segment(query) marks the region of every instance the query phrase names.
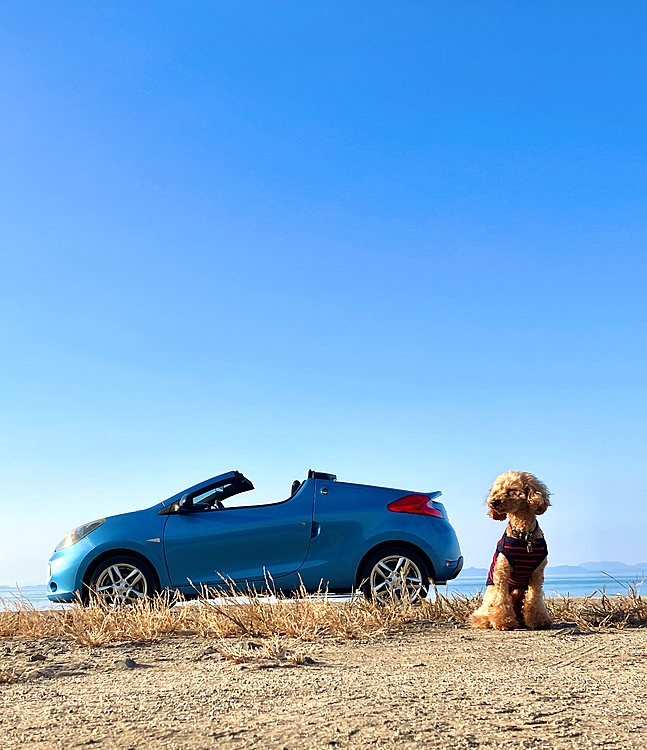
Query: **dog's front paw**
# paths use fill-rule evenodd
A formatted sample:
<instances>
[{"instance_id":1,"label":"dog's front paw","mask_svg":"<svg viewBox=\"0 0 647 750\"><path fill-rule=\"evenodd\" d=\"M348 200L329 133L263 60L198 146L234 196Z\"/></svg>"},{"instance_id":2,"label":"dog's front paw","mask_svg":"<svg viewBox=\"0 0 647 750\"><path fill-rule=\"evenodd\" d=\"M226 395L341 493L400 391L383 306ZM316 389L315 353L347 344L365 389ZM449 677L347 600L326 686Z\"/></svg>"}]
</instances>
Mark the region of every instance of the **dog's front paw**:
<instances>
[{"instance_id":1,"label":"dog's front paw","mask_svg":"<svg viewBox=\"0 0 647 750\"><path fill-rule=\"evenodd\" d=\"M519 628L519 624L515 617L506 617L504 618L495 618L492 623L492 627L496 630L502 631L506 631L515 629Z\"/></svg>"},{"instance_id":2,"label":"dog's front paw","mask_svg":"<svg viewBox=\"0 0 647 750\"><path fill-rule=\"evenodd\" d=\"M547 618L540 618L532 619L529 623L526 618L526 626L530 629L540 629L546 630L551 629L553 624L553 620L549 617Z\"/></svg>"},{"instance_id":3,"label":"dog's front paw","mask_svg":"<svg viewBox=\"0 0 647 750\"><path fill-rule=\"evenodd\" d=\"M535 598L531 598L524 604L523 611L523 617L527 628L532 629L551 629L553 621L545 605L543 599Z\"/></svg>"},{"instance_id":4,"label":"dog's front paw","mask_svg":"<svg viewBox=\"0 0 647 750\"><path fill-rule=\"evenodd\" d=\"M483 629L487 629L491 627L490 618L486 615L473 614L470 618L470 623L473 628Z\"/></svg>"}]
</instances>

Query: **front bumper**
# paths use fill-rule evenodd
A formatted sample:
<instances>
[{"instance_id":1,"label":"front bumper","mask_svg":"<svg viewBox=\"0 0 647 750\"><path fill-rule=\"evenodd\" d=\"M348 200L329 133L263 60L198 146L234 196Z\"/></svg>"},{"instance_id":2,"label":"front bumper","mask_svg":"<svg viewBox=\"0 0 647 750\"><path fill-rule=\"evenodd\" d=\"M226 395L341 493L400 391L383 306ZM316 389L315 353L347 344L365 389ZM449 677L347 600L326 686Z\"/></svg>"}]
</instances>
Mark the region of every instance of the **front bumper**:
<instances>
[{"instance_id":1,"label":"front bumper","mask_svg":"<svg viewBox=\"0 0 647 750\"><path fill-rule=\"evenodd\" d=\"M87 537L70 547L54 552L49 561L49 579L47 585L47 596L50 601L63 603L77 600L80 594L82 567L85 560L94 547Z\"/></svg>"}]
</instances>

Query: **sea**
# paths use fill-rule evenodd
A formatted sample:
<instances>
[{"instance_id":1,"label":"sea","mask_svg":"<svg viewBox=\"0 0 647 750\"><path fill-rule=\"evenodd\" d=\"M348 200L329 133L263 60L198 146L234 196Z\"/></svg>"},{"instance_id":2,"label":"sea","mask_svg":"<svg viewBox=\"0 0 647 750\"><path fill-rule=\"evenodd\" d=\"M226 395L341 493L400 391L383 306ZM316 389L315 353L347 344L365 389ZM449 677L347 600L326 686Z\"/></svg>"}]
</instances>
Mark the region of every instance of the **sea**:
<instances>
[{"instance_id":1,"label":"sea","mask_svg":"<svg viewBox=\"0 0 647 750\"><path fill-rule=\"evenodd\" d=\"M562 576L554 576L546 574L544 584L544 592L546 597L583 597L604 594L608 596L613 596L619 594L627 594L633 587L639 595L641 591L642 576L610 575L592 572L588 575ZM444 596L461 595L472 597L480 592L484 593L487 571L483 573L479 575L461 575L454 581L438 586L438 593ZM643 593L647 596L647 584L645 584Z\"/></svg>"},{"instance_id":2,"label":"sea","mask_svg":"<svg viewBox=\"0 0 647 750\"><path fill-rule=\"evenodd\" d=\"M633 588L639 594L647 595L647 584L642 582L643 576L635 573L628 575L591 571L574 575L553 575L549 572L545 576L544 589L546 597L581 597L604 594L610 596L627 593ZM20 586L0 586L0 610L13 607L21 603L39 609L47 609L58 606L51 603L47 598L45 585ZM475 574L475 569L470 569L459 575L456 580L437 586L437 593L443 596L465 596L472 597L484 591L487 571L483 570ZM433 590L429 596L435 596Z\"/></svg>"}]
</instances>

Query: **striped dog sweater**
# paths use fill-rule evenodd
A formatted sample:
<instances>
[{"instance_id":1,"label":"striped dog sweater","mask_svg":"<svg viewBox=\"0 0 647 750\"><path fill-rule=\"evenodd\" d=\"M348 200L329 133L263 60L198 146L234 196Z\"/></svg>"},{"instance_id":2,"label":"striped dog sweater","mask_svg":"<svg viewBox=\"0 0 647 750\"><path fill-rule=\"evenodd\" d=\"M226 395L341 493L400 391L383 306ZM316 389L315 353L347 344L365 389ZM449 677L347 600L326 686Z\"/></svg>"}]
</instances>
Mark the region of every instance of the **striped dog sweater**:
<instances>
[{"instance_id":1,"label":"striped dog sweater","mask_svg":"<svg viewBox=\"0 0 647 750\"><path fill-rule=\"evenodd\" d=\"M493 578L494 568L498 557L501 553L506 557L511 566L512 570L509 580L509 586L510 590L516 589L527 590L532 573L536 570L548 554L546 542L544 538L528 541L511 537L504 533L497 545L489 571L486 585L493 585Z\"/></svg>"}]
</instances>

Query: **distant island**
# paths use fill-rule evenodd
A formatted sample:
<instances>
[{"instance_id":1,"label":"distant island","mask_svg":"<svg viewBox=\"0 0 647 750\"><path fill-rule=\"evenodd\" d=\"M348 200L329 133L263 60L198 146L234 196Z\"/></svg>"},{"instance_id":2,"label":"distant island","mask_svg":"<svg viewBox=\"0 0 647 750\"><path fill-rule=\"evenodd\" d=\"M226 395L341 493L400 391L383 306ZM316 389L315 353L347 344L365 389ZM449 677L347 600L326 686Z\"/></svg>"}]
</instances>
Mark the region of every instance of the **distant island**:
<instances>
[{"instance_id":1,"label":"distant island","mask_svg":"<svg viewBox=\"0 0 647 750\"><path fill-rule=\"evenodd\" d=\"M590 576L594 574L606 573L612 576L633 577L641 578L647 575L647 563L638 563L634 565L629 565L614 561L604 561L600 562L585 562L575 566L566 565L548 566L545 572L547 576L556 577ZM473 577L480 576L487 576L488 568L481 568L469 567L462 570L461 575Z\"/></svg>"}]
</instances>

